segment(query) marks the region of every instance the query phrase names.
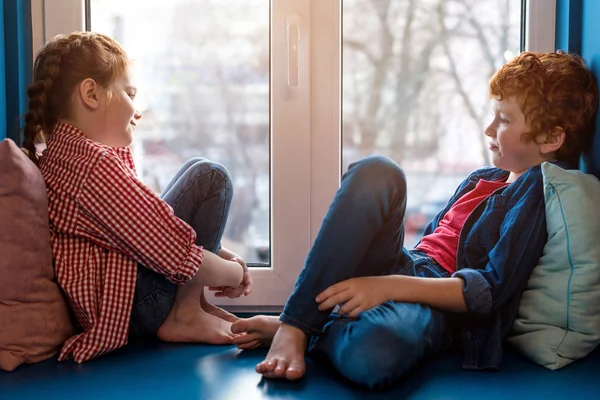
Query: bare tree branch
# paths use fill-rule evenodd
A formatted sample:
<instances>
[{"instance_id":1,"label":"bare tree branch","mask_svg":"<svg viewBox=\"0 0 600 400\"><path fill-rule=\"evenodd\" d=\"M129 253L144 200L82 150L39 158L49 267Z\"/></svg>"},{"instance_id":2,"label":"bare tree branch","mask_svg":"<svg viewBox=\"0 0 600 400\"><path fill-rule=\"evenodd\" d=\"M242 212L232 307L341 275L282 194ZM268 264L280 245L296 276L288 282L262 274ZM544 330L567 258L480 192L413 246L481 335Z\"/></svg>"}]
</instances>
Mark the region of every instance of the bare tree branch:
<instances>
[{"instance_id":1,"label":"bare tree branch","mask_svg":"<svg viewBox=\"0 0 600 400\"><path fill-rule=\"evenodd\" d=\"M376 66L379 60L367 46L364 42L360 42L356 40L352 39L343 39L343 45L348 47L365 55L370 62L375 66Z\"/></svg>"},{"instance_id":2,"label":"bare tree branch","mask_svg":"<svg viewBox=\"0 0 600 400\"><path fill-rule=\"evenodd\" d=\"M444 0L439 0L437 9L438 21L441 31L441 44L448 61L450 69L450 74L454 81L459 95L462 99L467 111L475 123L479 132L483 132L484 127L481 116L479 116L472 103L462 83L461 77L459 75L456 64L450 50L448 42L448 36L446 30ZM482 152L481 154L486 163L489 163L489 155L486 149L485 142L485 138L483 134L479 135L482 145Z\"/></svg>"}]
</instances>

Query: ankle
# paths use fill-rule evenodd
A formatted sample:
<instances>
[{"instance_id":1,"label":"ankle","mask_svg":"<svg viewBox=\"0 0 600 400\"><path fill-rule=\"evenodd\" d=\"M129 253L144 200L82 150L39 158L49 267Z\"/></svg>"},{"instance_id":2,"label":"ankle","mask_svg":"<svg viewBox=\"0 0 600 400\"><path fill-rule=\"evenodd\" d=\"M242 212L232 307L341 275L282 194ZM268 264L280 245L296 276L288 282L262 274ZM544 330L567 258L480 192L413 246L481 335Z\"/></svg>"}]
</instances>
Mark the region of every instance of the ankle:
<instances>
[{"instance_id":1,"label":"ankle","mask_svg":"<svg viewBox=\"0 0 600 400\"><path fill-rule=\"evenodd\" d=\"M297 337L301 337L306 340L307 339L307 335L300 329L291 325L285 324L287 323L281 323L279 327L279 330L287 334L289 334L293 335Z\"/></svg>"}]
</instances>

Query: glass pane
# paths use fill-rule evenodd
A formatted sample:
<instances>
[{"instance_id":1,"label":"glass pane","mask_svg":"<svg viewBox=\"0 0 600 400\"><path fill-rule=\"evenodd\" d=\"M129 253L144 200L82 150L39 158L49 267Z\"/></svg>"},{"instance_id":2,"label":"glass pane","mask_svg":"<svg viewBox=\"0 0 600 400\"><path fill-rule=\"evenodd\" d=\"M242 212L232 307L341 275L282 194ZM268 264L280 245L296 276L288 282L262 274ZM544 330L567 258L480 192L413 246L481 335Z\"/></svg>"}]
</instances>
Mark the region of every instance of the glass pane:
<instances>
[{"instance_id":1,"label":"glass pane","mask_svg":"<svg viewBox=\"0 0 600 400\"><path fill-rule=\"evenodd\" d=\"M133 69L139 91L136 102L143 115L137 134L134 150L137 170L142 180L157 192L161 192L179 168L191 157L201 157L222 163L230 172L234 185L234 196L222 245L236 252L250 263L270 263L269 104L269 2L262 0L126 0L91 0L91 30L108 34L120 42L133 60Z\"/></svg>"},{"instance_id":2,"label":"glass pane","mask_svg":"<svg viewBox=\"0 0 600 400\"><path fill-rule=\"evenodd\" d=\"M476 168L490 164L484 128L491 112L488 94L488 80L497 69L520 51L521 0L343 0L343 171L351 163L369 154L381 154L389 156L398 162L407 174L408 196L405 245L410 248L419 240L425 227L451 196L462 179Z\"/></svg>"}]
</instances>

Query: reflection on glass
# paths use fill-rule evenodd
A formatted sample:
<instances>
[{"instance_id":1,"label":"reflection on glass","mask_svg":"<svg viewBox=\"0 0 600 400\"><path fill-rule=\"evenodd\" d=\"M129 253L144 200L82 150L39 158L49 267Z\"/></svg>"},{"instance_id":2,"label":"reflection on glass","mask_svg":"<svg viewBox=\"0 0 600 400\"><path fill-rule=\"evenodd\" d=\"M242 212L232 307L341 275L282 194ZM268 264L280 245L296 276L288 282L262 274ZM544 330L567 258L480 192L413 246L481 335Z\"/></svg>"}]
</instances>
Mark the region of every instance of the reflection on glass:
<instances>
[{"instance_id":1,"label":"reflection on glass","mask_svg":"<svg viewBox=\"0 0 600 400\"><path fill-rule=\"evenodd\" d=\"M269 177L269 2L262 0L160 0L91 0L91 30L108 34L118 40L133 59L133 71L139 91L136 102L143 114L134 149L137 170L142 180L159 193L183 163L192 157L201 157L222 163L231 173L235 193L222 245L240 254L249 263L270 263Z\"/></svg>"},{"instance_id":2,"label":"reflection on glass","mask_svg":"<svg viewBox=\"0 0 600 400\"><path fill-rule=\"evenodd\" d=\"M412 247L420 237L424 228L452 195L459 182L475 168L489 164L490 160L483 131L491 111L488 95L488 80L497 69L520 52L521 0L343 0L343 171L351 163L369 154L382 154L391 157L401 165L407 175L408 197L405 246Z\"/></svg>"}]
</instances>

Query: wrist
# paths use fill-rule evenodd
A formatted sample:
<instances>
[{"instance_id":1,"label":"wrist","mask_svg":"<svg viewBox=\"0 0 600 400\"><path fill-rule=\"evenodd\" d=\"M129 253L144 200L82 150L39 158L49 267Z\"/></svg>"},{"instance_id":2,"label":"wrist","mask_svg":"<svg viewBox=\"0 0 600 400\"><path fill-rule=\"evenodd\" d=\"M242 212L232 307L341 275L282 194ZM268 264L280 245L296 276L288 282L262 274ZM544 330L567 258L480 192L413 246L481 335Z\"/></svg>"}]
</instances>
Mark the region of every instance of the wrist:
<instances>
[{"instance_id":1,"label":"wrist","mask_svg":"<svg viewBox=\"0 0 600 400\"><path fill-rule=\"evenodd\" d=\"M218 253L219 257L223 258L224 259L232 261L238 258L240 258L239 255L238 255L232 251L227 249L223 247L221 247Z\"/></svg>"},{"instance_id":2,"label":"wrist","mask_svg":"<svg viewBox=\"0 0 600 400\"><path fill-rule=\"evenodd\" d=\"M240 286L243 282L245 274L246 274L247 268L242 262L238 261L240 259L238 258L233 258L231 261L237 264L236 276L237 278L237 285L233 286L236 287Z\"/></svg>"}]
</instances>

